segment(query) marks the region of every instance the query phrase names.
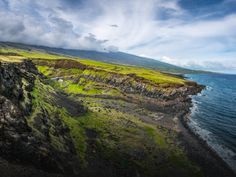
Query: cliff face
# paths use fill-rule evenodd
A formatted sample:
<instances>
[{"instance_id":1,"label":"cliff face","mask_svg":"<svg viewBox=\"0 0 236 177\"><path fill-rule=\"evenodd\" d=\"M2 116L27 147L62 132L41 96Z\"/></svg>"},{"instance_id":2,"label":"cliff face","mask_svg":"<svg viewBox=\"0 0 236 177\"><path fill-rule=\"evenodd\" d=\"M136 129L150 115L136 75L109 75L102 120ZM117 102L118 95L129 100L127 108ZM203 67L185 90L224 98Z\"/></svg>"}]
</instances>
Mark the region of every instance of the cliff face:
<instances>
[{"instance_id":1,"label":"cliff face","mask_svg":"<svg viewBox=\"0 0 236 177\"><path fill-rule=\"evenodd\" d=\"M70 92L70 84L72 84L76 87L81 88L83 92L79 91L72 91L73 94L81 94L87 96L88 94L97 97L107 98L112 97L117 98L124 99L131 102L135 102L142 105L148 109L153 110L157 110L165 113L170 112L174 114L182 113L188 111L191 104L191 100L189 97L190 95L194 95L200 92L204 87L194 82L187 81L186 83L156 83L155 81L130 73L126 74L120 73L114 70L110 70L99 68L81 63L77 61L60 59L61 60L52 60L54 61L37 59L33 61L39 66L42 67L47 67L47 72L44 73L55 80L60 80L63 86L62 87L63 89L67 87L66 92ZM90 94L89 90L94 90L94 93ZM105 93L104 90L109 90ZM169 76L168 74L165 75Z\"/></svg>"},{"instance_id":2,"label":"cliff face","mask_svg":"<svg viewBox=\"0 0 236 177\"><path fill-rule=\"evenodd\" d=\"M193 95L201 91L203 87L193 82L188 81L186 84L181 84L175 83L177 84L170 83L158 84L149 80L149 79L144 78L132 73L130 74L122 74L118 72L114 71L109 71L84 64L77 61L59 59L61 60L47 61L38 59L34 61L37 65L50 67L56 71L56 70L60 71L60 69L72 70L75 69L82 72L77 74L73 73L76 77L75 77L70 73L64 73L58 72L52 73L53 77L71 77L74 83L78 83L82 79L89 80L100 83L106 84L111 86L116 87L123 91L124 93L131 94L137 94L151 98L158 99L162 99L163 101L172 100L181 97L188 97L189 95Z\"/></svg>"},{"instance_id":3,"label":"cliff face","mask_svg":"<svg viewBox=\"0 0 236 177\"><path fill-rule=\"evenodd\" d=\"M196 94L202 87L192 83L184 85L160 85L134 74L124 74L107 71L82 64L76 61L63 61L59 60L42 62L36 58L35 62L42 73L39 72L34 63L28 60L17 63L1 63L0 70L0 163L2 158L13 163L30 164L35 168L50 172L60 173L64 175L91 176L109 176L113 177L124 176L174 176L168 172L173 170L177 176L198 176L201 171L187 159L184 153L176 143L176 135L174 131L174 125L173 116L177 117L187 111L190 105L189 94ZM24 176L24 171L23 173L14 176Z\"/></svg>"},{"instance_id":4,"label":"cliff face","mask_svg":"<svg viewBox=\"0 0 236 177\"><path fill-rule=\"evenodd\" d=\"M64 125L58 115L49 115L48 111L42 107L40 107L38 112L35 111L33 105L33 97L32 92L35 86L35 81L36 79L40 81L43 77L38 71L34 64L30 61L26 61L17 64L7 63L1 63L0 68L0 134L0 152L1 156L12 161L20 161L27 164L32 164L38 168L45 169L51 171L68 172L73 173L73 165L70 166L70 162L76 163L76 154L74 146L70 137L68 128ZM52 139L53 136L60 138L64 146L63 151L53 146ZM64 163L65 159L68 163Z\"/></svg>"},{"instance_id":5,"label":"cliff face","mask_svg":"<svg viewBox=\"0 0 236 177\"><path fill-rule=\"evenodd\" d=\"M0 66L0 177L24 177L28 176L39 177L59 177L77 176L102 177L106 176L113 177L155 177L160 176L171 177L208 176L212 177L219 176L234 176L229 172L225 172L218 158L214 158L208 149L201 145L184 127L179 120L184 120L189 112L191 101L189 95L194 95L201 91L204 87L192 82L188 81L174 75L165 74L155 70L124 65L111 64L45 53L39 51L29 50L31 51L9 48L0 48L0 61L4 61Z\"/></svg>"},{"instance_id":6,"label":"cliff face","mask_svg":"<svg viewBox=\"0 0 236 177\"><path fill-rule=\"evenodd\" d=\"M1 64L0 69L0 93L1 115L1 130L0 143L2 154L9 157L15 156L15 153L23 156L21 157L30 158L30 153L29 156L25 154L25 149L29 149L32 139L32 133L31 129L28 125L26 119L26 115L30 113L32 106L31 92L34 85L35 74L37 74L37 70L34 65L30 62L25 62L17 65L13 64Z\"/></svg>"}]
</instances>

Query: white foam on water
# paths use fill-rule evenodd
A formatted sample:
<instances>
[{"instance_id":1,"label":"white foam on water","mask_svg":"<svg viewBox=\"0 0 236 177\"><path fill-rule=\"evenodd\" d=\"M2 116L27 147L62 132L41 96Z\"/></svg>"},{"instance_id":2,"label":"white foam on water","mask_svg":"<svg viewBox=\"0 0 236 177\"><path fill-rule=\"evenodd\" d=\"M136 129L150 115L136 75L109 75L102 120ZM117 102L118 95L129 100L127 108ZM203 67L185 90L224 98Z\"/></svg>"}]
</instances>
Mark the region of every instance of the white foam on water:
<instances>
[{"instance_id":1,"label":"white foam on water","mask_svg":"<svg viewBox=\"0 0 236 177\"><path fill-rule=\"evenodd\" d=\"M195 114L200 112L199 111L198 105L202 103L201 102L196 100L192 99L192 103L193 103L192 107L190 109L191 113L191 117L195 115Z\"/></svg>"},{"instance_id":2,"label":"white foam on water","mask_svg":"<svg viewBox=\"0 0 236 177\"><path fill-rule=\"evenodd\" d=\"M213 88L209 86L206 86L206 89L210 91L214 89Z\"/></svg>"},{"instance_id":3,"label":"white foam on water","mask_svg":"<svg viewBox=\"0 0 236 177\"><path fill-rule=\"evenodd\" d=\"M209 86L208 80L204 85L208 85L202 92L194 96L191 96L193 104L192 108L191 109L191 114L188 123L189 126L192 130L194 132L208 144L224 161L236 172L236 154L233 150L222 143L221 138L212 132L211 132L206 128L203 125L204 122L200 122L200 118L202 110L200 109L205 105L200 105L204 103L199 102L197 98L200 96L200 97L209 95L206 93L209 93L215 90L214 85L213 86ZM191 77L188 78L191 80L196 80ZM231 89L228 93L232 93ZM203 82L204 84L204 79Z\"/></svg>"},{"instance_id":4,"label":"white foam on water","mask_svg":"<svg viewBox=\"0 0 236 177\"><path fill-rule=\"evenodd\" d=\"M194 114L198 113L196 112L197 106L198 105L194 104L196 108L195 107L192 113L190 119L188 123L189 127L209 145L224 161L236 172L236 153L233 152L233 151L221 144L220 143L219 138L218 138L211 132L207 130L202 128L198 122L192 118L191 117L195 115Z\"/></svg>"}]
</instances>

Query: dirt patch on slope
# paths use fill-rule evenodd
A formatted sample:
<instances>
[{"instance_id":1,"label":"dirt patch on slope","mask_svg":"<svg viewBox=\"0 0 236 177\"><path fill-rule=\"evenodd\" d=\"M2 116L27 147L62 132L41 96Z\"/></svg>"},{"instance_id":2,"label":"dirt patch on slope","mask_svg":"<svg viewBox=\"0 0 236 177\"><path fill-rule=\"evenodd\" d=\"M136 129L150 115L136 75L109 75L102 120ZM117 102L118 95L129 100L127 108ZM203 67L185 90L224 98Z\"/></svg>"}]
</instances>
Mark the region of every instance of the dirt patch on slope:
<instances>
[{"instance_id":1,"label":"dirt patch on slope","mask_svg":"<svg viewBox=\"0 0 236 177\"><path fill-rule=\"evenodd\" d=\"M58 107L65 108L70 115L71 116L79 116L85 113L86 112L86 108L81 104L77 101L75 101L70 98L64 93L59 93L57 94L53 94L53 96L55 99L54 104L58 106Z\"/></svg>"}]
</instances>

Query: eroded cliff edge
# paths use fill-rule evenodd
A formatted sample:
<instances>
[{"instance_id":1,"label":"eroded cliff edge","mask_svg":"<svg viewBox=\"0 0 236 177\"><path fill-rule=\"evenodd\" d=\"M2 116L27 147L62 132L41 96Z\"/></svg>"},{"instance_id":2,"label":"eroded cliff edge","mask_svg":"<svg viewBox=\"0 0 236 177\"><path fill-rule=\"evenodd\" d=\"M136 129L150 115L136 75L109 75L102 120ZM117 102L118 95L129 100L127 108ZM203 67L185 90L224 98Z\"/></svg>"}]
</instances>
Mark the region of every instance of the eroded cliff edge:
<instances>
[{"instance_id":1,"label":"eroded cliff edge","mask_svg":"<svg viewBox=\"0 0 236 177\"><path fill-rule=\"evenodd\" d=\"M16 63L1 63L0 68L0 121L0 130L1 134L0 139L0 150L1 157L9 160L13 162L19 162L25 164L32 165L39 169L43 169L47 171L56 171L66 173L74 173L74 164L78 163L75 158L76 154L75 149L69 134L69 129L58 117L57 112L54 114L49 114L43 105L37 105L37 108L35 107L33 91L35 87L35 82L43 82L43 76L31 61L25 60L24 62ZM59 148L54 145L54 144L56 140L63 146ZM78 109L83 108L78 105Z\"/></svg>"},{"instance_id":2,"label":"eroded cliff edge","mask_svg":"<svg viewBox=\"0 0 236 177\"><path fill-rule=\"evenodd\" d=\"M17 63L1 63L0 73L1 133L0 142L2 171L5 176L22 176L26 174L33 176L121 176L203 176L202 168L186 156L186 151L192 150L183 145L180 137L182 132L178 119L188 114L191 103L189 96L200 92L203 87L191 82L184 85L162 85L156 84L134 74L121 74L85 65L77 61L65 60L55 60L51 61L36 59L32 61L28 60Z\"/></svg>"}]
</instances>

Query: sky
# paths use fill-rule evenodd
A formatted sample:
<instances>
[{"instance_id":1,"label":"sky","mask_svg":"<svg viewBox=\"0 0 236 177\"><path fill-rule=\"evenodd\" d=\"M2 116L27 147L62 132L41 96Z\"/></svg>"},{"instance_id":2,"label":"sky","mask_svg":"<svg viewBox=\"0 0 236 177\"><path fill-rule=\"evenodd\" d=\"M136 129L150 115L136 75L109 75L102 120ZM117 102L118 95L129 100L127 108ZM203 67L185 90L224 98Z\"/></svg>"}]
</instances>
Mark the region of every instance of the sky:
<instances>
[{"instance_id":1,"label":"sky","mask_svg":"<svg viewBox=\"0 0 236 177\"><path fill-rule=\"evenodd\" d=\"M113 52L120 51L151 58L177 65L193 69L200 69L230 73L236 73L236 0L132 0L26 0L0 0L0 41L21 42L23 43L75 49L93 50L105 52Z\"/></svg>"}]
</instances>

